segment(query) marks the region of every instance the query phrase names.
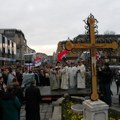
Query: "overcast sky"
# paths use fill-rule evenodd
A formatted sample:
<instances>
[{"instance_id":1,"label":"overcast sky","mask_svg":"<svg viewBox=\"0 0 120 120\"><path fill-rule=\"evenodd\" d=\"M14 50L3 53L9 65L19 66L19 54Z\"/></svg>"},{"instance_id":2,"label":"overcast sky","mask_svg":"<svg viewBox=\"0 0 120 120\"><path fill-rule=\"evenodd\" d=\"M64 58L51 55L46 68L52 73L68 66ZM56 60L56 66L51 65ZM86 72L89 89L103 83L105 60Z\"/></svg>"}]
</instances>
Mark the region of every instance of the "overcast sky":
<instances>
[{"instance_id":1,"label":"overcast sky","mask_svg":"<svg viewBox=\"0 0 120 120\"><path fill-rule=\"evenodd\" d=\"M52 55L55 50L56 52L57 44L60 41L66 40L69 36L70 40L80 34L85 33L85 27L84 29L85 24L82 20L86 19L89 15L91 12L98 21L99 21L98 26L98 28L99 34L103 34L105 31L110 30L108 31L113 31L117 34L119 34L120 32L120 0L0 0L0 28L11 28L20 29L24 34L27 41L28 46L32 47L31 48L36 50L36 52L43 52L49 55Z\"/></svg>"}]
</instances>

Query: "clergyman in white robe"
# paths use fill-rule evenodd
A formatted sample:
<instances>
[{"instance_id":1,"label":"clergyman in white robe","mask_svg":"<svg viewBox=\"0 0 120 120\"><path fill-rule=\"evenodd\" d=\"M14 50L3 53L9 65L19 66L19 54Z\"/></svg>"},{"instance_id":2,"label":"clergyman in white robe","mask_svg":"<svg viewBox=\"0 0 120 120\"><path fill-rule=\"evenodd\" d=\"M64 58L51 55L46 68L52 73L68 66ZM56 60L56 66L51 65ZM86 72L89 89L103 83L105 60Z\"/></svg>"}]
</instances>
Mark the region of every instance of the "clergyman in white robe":
<instances>
[{"instance_id":1,"label":"clergyman in white robe","mask_svg":"<svg viewBox=\"0 0 120 120\"><path fill-rule=\"evenodd\" d=\"M84 64L80 64L82 65L78 65L77 68L77 77L76 75L77 81L77 88L85 88L86 87L85 80L85 75L86 69Z\"/></svg>"},{"instance_id":2,"label":"clergyman in white robe","mask_svg":"<svg viewBox=\"0 0 120 120\"><path fill-rule=\"evenodd\" d=\"M68 72L68 66L64 66L61 70L61 89L68 89L69 88L69 84L68 79L69 81Z\"/></svg>"},{"instance_id":3,"label":"clergyman in white robe","mask_svg":"<svg viewBox=\"0 0 120 120\"><path fill-rule=\"evenodd\" d=\"M77 68L75 67L77 66L72 66L70 67L69 68L69 87L71 88L75 88L77 83L76 82L75 76Z\"/></svg>"},{"instance_id":4,"label":"clergyman in white robe","mask_svg":"<svg viewBox=\"0 0 120 120\"><path fill-rule=\"evenodd\" d=\"M54 90L59 88L57 79L56 78L56 71L54 69L50 69L49 73L50 79L50 84L51 90Z\"/></svg>"}]
</instances>

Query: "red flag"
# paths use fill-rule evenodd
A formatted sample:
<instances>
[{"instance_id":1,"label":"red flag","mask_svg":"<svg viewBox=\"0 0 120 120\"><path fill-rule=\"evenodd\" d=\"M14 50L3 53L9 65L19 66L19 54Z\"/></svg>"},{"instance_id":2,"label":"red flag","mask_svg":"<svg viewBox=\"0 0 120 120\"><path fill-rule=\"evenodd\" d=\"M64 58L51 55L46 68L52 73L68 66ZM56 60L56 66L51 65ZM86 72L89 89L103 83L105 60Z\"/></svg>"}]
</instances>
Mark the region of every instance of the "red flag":
<instances>
[{"instance_id":1,"label":"red flag","mask_svg":"<svg viewBox=\"0 0 120 120\"><path fill-rule=\"evenodd\" d=\"M57 55L58 61L61 61L64 56L70 52L66 50L61 51L63 52L58 53L58 57Z\"/></svg>"},{"instance_id":2,"label":"red flag","mask_svg":"<svg viewBox=\"0 0 120 120\"><path fill-rule=\"evenodd\" d=\"M96 54L96 58L98 61L101 56L97 53Z\"/></svg>"},{"instance_id":3,"label":"red flag","mask_svg":"<svg viewBox=\"0 0 120 120\"><path fill-rule=\"evenodd\" d=\"M35 61L34 62L41 60L41 58L37 58L33 60Z\"/></svg>"},{"instance_id":4,"label":"red flag","mask_svg":"<svg viewBox=\"0 0 120 120\"><path fill-rule=\"evenodd\" d=\"M41 58L36 58L35 60L34 58L34 63L35 67L42 65L41 64Z\"/></svg>"}]
</instances>

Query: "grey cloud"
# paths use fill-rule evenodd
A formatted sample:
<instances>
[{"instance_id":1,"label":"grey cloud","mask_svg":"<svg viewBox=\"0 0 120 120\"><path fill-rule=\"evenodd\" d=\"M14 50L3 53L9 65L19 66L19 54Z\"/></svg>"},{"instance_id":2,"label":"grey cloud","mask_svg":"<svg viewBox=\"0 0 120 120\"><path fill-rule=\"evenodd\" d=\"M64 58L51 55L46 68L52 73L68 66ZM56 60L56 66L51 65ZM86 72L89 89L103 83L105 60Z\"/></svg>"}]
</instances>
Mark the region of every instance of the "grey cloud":
<instances>
[{"instance_id":1,"label":"grey cloud","mask_svg":"<svg viewBox=\"0 0 120 120\"><path fill-rule=\"evenodd\" d=\"M85 29L84 28L84 24L83 20L88 17L88 16L91 12L99 22L98 25L98 29L99 33L104 33L104 31L109 30L115 31L115 33L120 33L119 23L120 17L120 9L119 4L120 6L120 1L118 0L112 1L114 0L62 0L3 0L5 1L1 1L0 14L1 15L0 26L2 28L12 28L21 29L24 33L27 40L30 45L34 44L35 45L41 44L45 45L46 43L49 44L57 44L60 40L64 40L70 37L71 39L75 37L79 34L84 33Z\"/></svg>"}]
</instances>

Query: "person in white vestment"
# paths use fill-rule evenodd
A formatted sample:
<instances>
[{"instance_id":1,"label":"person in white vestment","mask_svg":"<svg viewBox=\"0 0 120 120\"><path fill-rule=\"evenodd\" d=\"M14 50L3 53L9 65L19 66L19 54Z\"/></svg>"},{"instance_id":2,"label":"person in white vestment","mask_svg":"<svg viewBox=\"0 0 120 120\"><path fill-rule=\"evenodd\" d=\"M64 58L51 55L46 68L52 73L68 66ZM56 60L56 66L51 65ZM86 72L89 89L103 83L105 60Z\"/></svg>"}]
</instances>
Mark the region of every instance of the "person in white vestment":
<instances>
[{"instance_id":1,"label":"person in white vestment","mask_svg":"<svg viewBox=\"0 0 120 120\"><path fill-rule=\"evenodd\" d=\"M80 88L81 89L86 87L85 78L85 74L86 70L85 65L84 65L82 60L78 62L77 71L76 75L77 81L77 88Z\"/></svg>"},{"instance_id":2,"label":"person in white vestment","mask_svg":"<svg viewBox=\"0 0 120 120\"><path fill-rule=\"evenodd\" d=\"M76 88L76 83L77 85L75 77L77 69L75 65L73 64L75 63L71 63L69 69L69 88Z\"/></svg>"},{"instance_id":3,"label":"person in white vestment","mask_svg":"<svg viewBox=\"0 0 120 120\"><path fill-rule=\"evenodd\" d=\"M50 84L51 90L55 90L59 88L58 82L56 78L56 72L55 68L50 68L49 72Z\"/></svg>"},{"instance_id":4,"label":"person in white vestment","mask_svg":"<svg viewBox=\"0 0 120 120\"><path fill-rule=\"evenodd\" d=\"M56 78L58 85L58 89L60 89L61 85L60 87L61 83L61 70L60 66L56 66L55 68L56 72Z\"/></svg>"},{"instance_id":5,"label":"person in white vestment","mask_svg":"<svg viewBox=\"0 0 120 120\"><path fill-rule=\"evenodd\" d=\"M62 69L61 70L61 89L64 89L65 90L69 88L69 84L68 80L69 82L68 71L68 66L65 64L64 64Z\"/></svg>"}]
</instances>

